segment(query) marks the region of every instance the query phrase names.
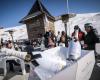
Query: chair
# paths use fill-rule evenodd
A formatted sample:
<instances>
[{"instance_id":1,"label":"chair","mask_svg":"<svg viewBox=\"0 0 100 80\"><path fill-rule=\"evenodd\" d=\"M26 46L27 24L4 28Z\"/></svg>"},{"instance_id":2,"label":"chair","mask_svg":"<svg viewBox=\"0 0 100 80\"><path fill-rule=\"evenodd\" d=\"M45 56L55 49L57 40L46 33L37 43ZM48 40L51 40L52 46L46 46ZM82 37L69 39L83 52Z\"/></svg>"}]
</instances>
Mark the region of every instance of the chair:
<instances>
[{"instance_id":1,"label":"chair","mask_svg":"<svg viewBox=\"0 0 100 80\"><path fill-rule=\"evenodd\" d=\"M4 70L4 76L5 76L7 72L6 65L6 59L5 61L4 57L0 57L0 68L3 68Z\"/></svg>"},{"instance_id":2,"label":"chair","mask_svg":"<svg viewBox=\"0 0 100 80\"><path fill-rule=\"evenodd\" d=\"M95 52L96 50L97 55L100 55L100 43L96 43L95 48Z\"/></svg>"},{"instance_id":3,"label":"chair","mask_svg":"<svg viewBox=\"0 0 100 80\"><path fill-rule=\"evenodd\" d=\"M95 48L97 59L97 66L99 66L100 68L100 43L96 43Z\"/></svg>"},{"instance_id":4,"label":"chair","mask_svg":"<svg viewBox=\"0 0 100 80\"><path fill-rule=\"evenodd\" d=\"M22 72L24 76L26 74L25 65L24 59L27 54L28 53L24 52L16 51L12 49L2 48L1 53L0 51L0 56L4 56L3 57L1 60L2 66L0 67L4 69L4 76L5 76L7 72L6 65L6 61L9 60L16 60L16 59L20 61Z\"/></svg>"},{"instance_id":5,"label":"chair","mask_svg":"<svg viewBox=\"0 0 100 80\"><path fill-rule=\"evenodd\" d=\"M13 56L4 56L6 57L1 57L0 60L0 68L3 68L4 70L4 76L6 76L7 70L7 69L6 66L7 68L6 61L9 60L14 60L18 59L20 61L22 72L23 75L26 75L25 64L24 60L21 59Z\"/></svg>"}]
</instances>

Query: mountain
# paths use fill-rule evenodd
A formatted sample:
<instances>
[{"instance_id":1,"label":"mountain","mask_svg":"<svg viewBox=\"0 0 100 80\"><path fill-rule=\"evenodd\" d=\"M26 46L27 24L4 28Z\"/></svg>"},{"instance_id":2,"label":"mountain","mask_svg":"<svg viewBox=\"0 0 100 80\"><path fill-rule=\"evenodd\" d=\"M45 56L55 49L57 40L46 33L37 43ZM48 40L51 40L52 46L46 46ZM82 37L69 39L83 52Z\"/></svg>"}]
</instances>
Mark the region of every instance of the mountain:
<instances>
[{"instance_id":1,"label":"mountain","mask_svg":"<svg viewBox=\"0 0 100 80\"><path fill-rule=\"evenodd\" d=\"M96 28L100 36L100 12L96 13L92 13L78 14L74 17L69 19L69 23L68 21L67 26L68 32L67 30L68 35L72 35L71 34L74 30L74 26L77 25L79 25L81 29L81 30L85 32L84 28L84 24L87 23L92 23L94 27L95 28ZM8 32L5 32L9 30L14 30L13 36L14 38L14 40L27 39L28 39L26 25L19 25L21 26L17 26L9 28L0 29L0 33L1 31L0 36L5 40L9 40L7 39L11 38ZM60 21L60 17L62 16L55 17L57 18L57 22L56 20L54 24L55 26L55 32L57 36L57 32L60 31L60 32L65 30L64 24L63 24L61 19Z\"/></svg>"},{"instance_id":2,"label":"mountain","mask_svg":"<svg viewBox=\"0 0 100 80\"><path fill-rule=\"evenodd\" d=\"M67 22L67 26L68 32L67 30L68 35L72 35L71 34L74 30L74 26L76 25L80 25L78 26L82 29L81 30L85 32L84 25L86 23L92 23L94 28L96 28L100 36L100 30L99 32L100 28L100 12L96 13L90 13L80 14L76 14L76 16L72 18L70 18L68 24ZM56 35L58 31L61 31L65 29L64 24L61 22L63 21L58 19L55 23Z\"/></svg>"},{"instance_id":3,"label":"mountain","mask_svg":"<svg viewBox=\"0 0 100 80\"><path fill-rule=\"evenodd\" d=\"M1 36L4 40L8 40L12 38L11 37L9 33L9 32L6 31L11 30L15 31L13 33L13 39L15 40L19 40L28 39L27 32L26 25L21 25L19 26L13 27L1 29L2 33L1 31Z\"/></svg>"}]
</instances>

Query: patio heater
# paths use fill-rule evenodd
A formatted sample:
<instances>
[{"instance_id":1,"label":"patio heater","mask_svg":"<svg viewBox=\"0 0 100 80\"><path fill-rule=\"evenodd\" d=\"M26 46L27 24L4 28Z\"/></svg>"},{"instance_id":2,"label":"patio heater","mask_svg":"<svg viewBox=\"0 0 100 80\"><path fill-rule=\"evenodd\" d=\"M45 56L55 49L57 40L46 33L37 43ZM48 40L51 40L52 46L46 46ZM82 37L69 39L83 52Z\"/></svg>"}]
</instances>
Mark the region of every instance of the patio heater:
<instances>
[{"instance_id":1,"label":"patio heater","mask_svg":"<svg viewBox=\"0 0 100 80\"><path fill-rule=\"evenodd\" d=\"M67 32L67 23L69 20L69 18L71 18L77 15L73 14L64 14L62 16L61 15L62 21L64 24L66 34L65 41L65 47L68 47L68 43Z\"/></svg>"},{"instance_id":2,"label":"patio heater","mask_svg":"<svg viewBox=\"0 0 100 80\"><path fill-rule=\"evenodd\" d=\"M10 35L13 43L14 49L15 47L13 36L14 30L9 30L5 32L9 32Z\"/></svg>"}]
</instances>

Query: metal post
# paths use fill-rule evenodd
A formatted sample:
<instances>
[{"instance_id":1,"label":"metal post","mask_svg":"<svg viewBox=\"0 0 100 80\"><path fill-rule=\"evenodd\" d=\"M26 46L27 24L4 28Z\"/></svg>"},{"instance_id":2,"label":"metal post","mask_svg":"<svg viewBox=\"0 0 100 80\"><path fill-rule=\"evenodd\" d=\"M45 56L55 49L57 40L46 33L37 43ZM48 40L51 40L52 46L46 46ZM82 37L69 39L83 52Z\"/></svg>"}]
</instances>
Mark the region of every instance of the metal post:
<instances>
[{"instance_id":1,"label":"metal post","mask_svg":"<svg viewBox=\"0 0 100 80\"><path fill-rule=\"evenodd\" d=\"M67 35L67 23L65 23L65 31Z\"/></svg>"},{"instance_id":2,"label":"metal post","mask_svg":"<svg viewBox=\"0 0 100 80\"><path fill-rule=\"evenodd\" d=\"M11 37L14 48L15 48L14 39L13 38L13 34L14 30L9 30L4 32L9 32L9 33Z\"/></svg>"},{"instance_id":3,"label":"metal post","mask_svg":"<svg viewBox=\"0 0 100 80\"><path fill-rule=\"evenodd\" d=\"M69 14L69 1L67 0L67 14Z\"/></svg>"},{"instance_id":4,"label":"metal post","mask_svg":"<svg viewBox=\"0 0 100 80\"><path fill-rule=\"evenodd\" d=\"M15 50L15 46L13 36L14 35L10 34L12 39L12 42Z\"/></svg>"},{"instance_id":5,"label":"metal post","mask_svg":"<svg viewBox=\"0 0 100 80\"><path fill-rule=\"evenodd\" d=\"M65 47L68 47L68 43L67 32L67 23L69 19L69 14L65 14L63 15L62 16L62 20L64 24L66 34L65 37Z\"/></svg>"},{"instance_id":6,"label":"metal post","mask_svg":"<svg viewBox=\"0 0 100 80\"><path fill-rule=\"evenodd\" d=\"M69 18L76 16L73 14L65 14L61 16L62 18L63 23L64 23L66 35L65 42L65 46L67 47L68 46L68 42L67 29L67 23L69 20Z\"/></svg>"},{"instance_id":7,"label":"metal post","mask_svg":"<svg viewBox=\"0 0 100 80\"><path fill-rule=\"evenodd\" d=\"M65 37L65 47L68 47L68 43L67 32L67 23L64 23L65 27L66 36Z\"/></svg>"}]
</instances>

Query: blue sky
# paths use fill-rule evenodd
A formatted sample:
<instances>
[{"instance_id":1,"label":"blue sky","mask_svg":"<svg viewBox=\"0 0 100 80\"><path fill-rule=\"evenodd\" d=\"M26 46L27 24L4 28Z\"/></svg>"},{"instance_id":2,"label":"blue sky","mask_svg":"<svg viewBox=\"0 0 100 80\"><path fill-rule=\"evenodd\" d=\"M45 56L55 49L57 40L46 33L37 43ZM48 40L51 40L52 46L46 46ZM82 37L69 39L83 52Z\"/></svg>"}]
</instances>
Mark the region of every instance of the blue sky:
<instances>
[{"instance_id":1,"label":"blue sky","mask_svg":"<svg viewBox=\"0 0 100 80\"><path fill-rule=\"evenodd\" d=\"M29 11L34 3L35 0L0 0L0 26L7 27L13 27L18 25L22 25L18 23ZM70 13L87 13L100 12L100 0L69 0L69 6L70 10L69 8ZM41 0L41 1L48 10L53 16L58 16L62 14L66 13L67 9L67 0Z\"/></svg>"}]
</instances>

